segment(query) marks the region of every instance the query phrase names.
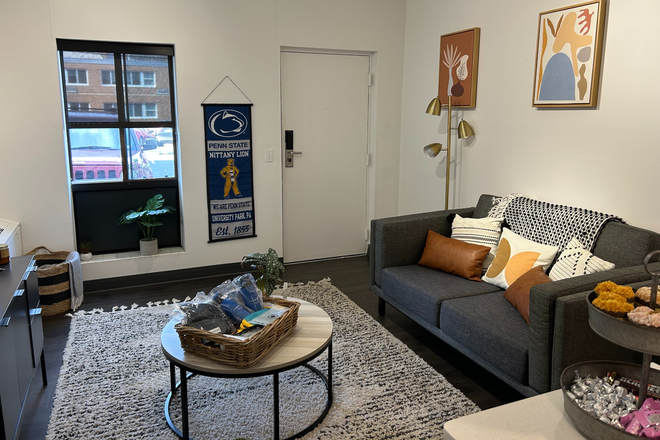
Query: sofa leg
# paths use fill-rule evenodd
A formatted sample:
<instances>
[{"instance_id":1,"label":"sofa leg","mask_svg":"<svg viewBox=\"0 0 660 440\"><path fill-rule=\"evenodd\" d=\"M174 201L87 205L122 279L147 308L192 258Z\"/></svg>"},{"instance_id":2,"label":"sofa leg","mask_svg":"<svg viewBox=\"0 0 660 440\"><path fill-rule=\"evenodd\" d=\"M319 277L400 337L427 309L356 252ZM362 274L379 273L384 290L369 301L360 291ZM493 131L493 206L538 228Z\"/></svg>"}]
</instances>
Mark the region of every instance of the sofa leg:
<instances>
[{"instance_id":1,"label":"sofa leg","mask_svg":"<svg viewBox=\"0 0 660 440\"><path fill-rule=\"evenodd\" d=\"M385 315L386 303L384 299L379 297L378 300L378 312L379 316L383 316Z\"/></svg>"}]
</instances>

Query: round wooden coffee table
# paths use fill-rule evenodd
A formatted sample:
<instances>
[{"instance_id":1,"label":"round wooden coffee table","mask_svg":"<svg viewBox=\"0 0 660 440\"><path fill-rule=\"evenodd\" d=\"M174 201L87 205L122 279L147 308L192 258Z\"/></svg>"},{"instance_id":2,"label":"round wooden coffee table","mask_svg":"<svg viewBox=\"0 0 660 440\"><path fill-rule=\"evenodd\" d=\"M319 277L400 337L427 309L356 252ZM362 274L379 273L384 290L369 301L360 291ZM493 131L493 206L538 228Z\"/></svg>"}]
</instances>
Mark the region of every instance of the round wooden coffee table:
<instances>
[{"instance_id":1,"label":"round wooden coffee table","mask_svg":"<svg viewBox=\"0 0 660 440\"><path fill-rule=\"evenodd\" d=\"M239 368L223 364L192 354L184 352L181 347L179 337L174 328L174 322L170 321L163 330L161 336L161 344L164 355L170 361L170 382L171 390L165 402L165 415L169 426L177 435L185 440L189 440L187 380L194 374L220 378L240 378L273 375L274 413L274 438L279 440L279 373L302 366L306 367L322 379L327 389L326 407L318 419L305 429L288 439L298 438L312 431L326 416L332 404L332 334L333 326L330 317L320 308L303 300L292 298L286 298L290 300L300 302L297 324L293 331L282 340L254 365L248 368ZM182 430L176 428L169 414L170 403L177 389L180 389L182 413ZM328 376L307 363L324 352L327 347L328 353ZM176 366L180 371L180 382L176 384L175 373Z\"/></svg>"}]
</instances>

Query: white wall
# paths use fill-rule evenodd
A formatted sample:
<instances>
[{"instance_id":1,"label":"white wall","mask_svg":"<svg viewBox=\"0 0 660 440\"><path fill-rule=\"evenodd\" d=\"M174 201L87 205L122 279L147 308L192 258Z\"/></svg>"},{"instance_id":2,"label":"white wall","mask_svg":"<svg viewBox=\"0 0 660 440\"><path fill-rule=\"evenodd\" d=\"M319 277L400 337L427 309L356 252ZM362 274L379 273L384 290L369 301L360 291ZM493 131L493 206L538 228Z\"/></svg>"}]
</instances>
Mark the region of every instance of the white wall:
<instances>
[{"instance_id":1,"label":"white wall","mask_svg":"<svg viewBox=\"0 0 660 440\"><path fill-rule=\"evenodd\" d=\"M263 162L263 149L280 149L281 140L279 51L282 45L377 52L379 78L373 148L380 166L374 180L376 205L373 211L380 215L395 215L398 208L398 172L405 7L405 0L314 1L288 0L152 0L103 2L96 0L25 0L0 2L0 36L4 42L0 54L4 68L0 70L1 123L0 160L5 187L0 192L0 216L21 222L24 248L28 250L42 244L57 250L73 249L73 230L67 181L55 38L174 44L175 48L185 247L185 253L166 256L101 262L83 265L84 278L88 280L238 262L246 253L266 251L270 247L282 254L281 165L277 154L275 163ZM252 101L255 202L257 237L247 239L208 244L203 120L201 102L225 76L229 76Z\"/></svg>"},{"instance_id":2,"label":"white wall","mask_svg":"<svg viewBox=\"0 0 660 440\"><path fill-rule=\"evenodd\" d=\"M521 0L464 0L460 2L429 0L407 0L401 160L400 214L440 209L444 206L444 166L424 156L421 147L432 142L446 143L446 119L425 114L426 105L437 93L440 35L474 27L481 27L477 108L461 112L475 129L476 137L467 147L454 140L459 163L449 182L453 185L457 182L456 199L450 197L450 207L473 206L481 193L504 194L516 192L545 201L587 208L620 216L630 224L660 232L660 204L654 191L660 162L660 128L656 108L660 98L660 85L657 77L660 66L660 29L657 25L660 3L654 0L609 0L602 67L601 90L598 108L577 110L541 110L531 107L538 13L572 4L554 0L525 1Z\"/></svg>"}]
</instances>

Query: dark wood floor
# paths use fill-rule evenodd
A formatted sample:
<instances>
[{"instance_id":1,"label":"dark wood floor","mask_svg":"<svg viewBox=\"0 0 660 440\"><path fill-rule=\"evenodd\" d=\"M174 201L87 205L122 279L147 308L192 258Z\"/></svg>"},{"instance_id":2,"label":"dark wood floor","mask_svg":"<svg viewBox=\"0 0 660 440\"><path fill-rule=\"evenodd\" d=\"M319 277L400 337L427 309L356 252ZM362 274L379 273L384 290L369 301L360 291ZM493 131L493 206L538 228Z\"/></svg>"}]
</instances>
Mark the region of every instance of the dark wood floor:
<instances>
[{"instance_id":1,"label":"dark wood floor","mask_svg":"<svg viewBox=\"0 0 660 440\"><path fill-rule=\"evenodd\" d=\"M377 315L377 296L369 291L368 272L368 260L365 256L327 261L288 265L282 281L295 282L318 281L329 276L334 285L372 316L395 336L406 344L481 408L485 409L521 399L521 395L455 350L444 343L408 318L389 306L384 318ZM27 404L20 440L40 440L45 437L64 348L67 340L70 318L58 316L44 318L45 348L49 385L42 388L39 374L34 380ZM207 292L226 279L219 277L96 292L86 292L82 310L88 310L99 307L109 310L112 306L137 304L144 305L148 302L174 298L182 299L199 291Z\"/></svg>"}]
</instances>

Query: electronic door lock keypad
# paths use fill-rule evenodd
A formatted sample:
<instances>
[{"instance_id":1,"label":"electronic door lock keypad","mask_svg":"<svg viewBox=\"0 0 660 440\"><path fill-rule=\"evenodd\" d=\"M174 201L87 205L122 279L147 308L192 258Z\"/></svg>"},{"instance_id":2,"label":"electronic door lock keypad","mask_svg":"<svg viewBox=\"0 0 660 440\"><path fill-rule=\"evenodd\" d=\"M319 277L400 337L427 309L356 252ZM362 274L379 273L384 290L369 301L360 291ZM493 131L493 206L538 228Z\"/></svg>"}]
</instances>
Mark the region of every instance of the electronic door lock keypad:
<instances>
[{"instance_id":1,"label":"electronic door lock keypad","mask_svg":"<svg viewBox=\"0 0 660 440\"><path fill-rule=\"evenodd\" d=\"M285 167L294 167L294 161L293 159L294 155L302 155L302 151L294 151L293 148L294 143L293 140L293 130L285 130Z\"/></svg>"}]
</instances>

